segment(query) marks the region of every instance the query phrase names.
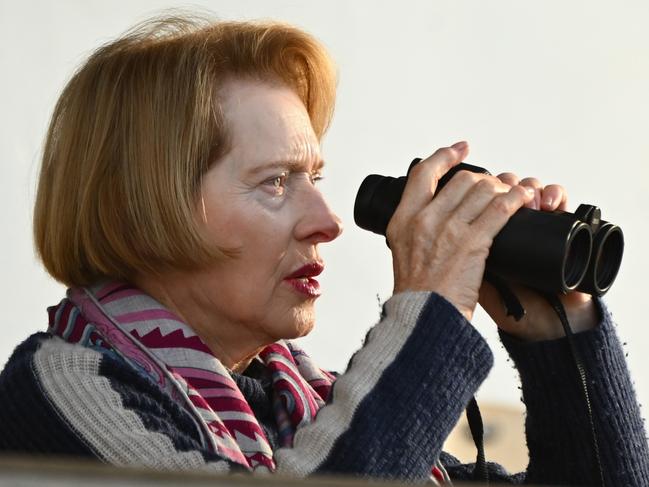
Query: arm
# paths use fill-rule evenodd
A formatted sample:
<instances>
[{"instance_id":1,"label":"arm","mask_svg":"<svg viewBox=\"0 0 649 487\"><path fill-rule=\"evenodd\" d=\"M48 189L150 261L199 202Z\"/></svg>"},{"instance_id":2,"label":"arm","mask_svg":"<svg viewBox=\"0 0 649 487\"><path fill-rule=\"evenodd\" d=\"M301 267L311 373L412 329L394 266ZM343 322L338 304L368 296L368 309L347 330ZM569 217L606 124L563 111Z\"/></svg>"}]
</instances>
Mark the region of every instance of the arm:
<instances>
[{"instance_id":1,"label":"arm","mask_svg":"<svg viewBox=\"0 0 649 487\"><path fill-rule=\"evenodd\" d=\"M383 318L368 335L364 347L355 354L346 373L339 377L334 386L331 402L319 412L315 422L298 430L293 449L280 449L276 454L278 473L301 476L326 473L348 474L422 481L429 477L431 467L439 455L443 443L470 399L486 376L493 362L492 354L483 338L453 305L437 294L408 292L395 295L385 305Z\"/></svg>"},{"instance_id":2,"label":"arm","mask_svg":"<svg viewBox=\"0 0 649 487\"><path fill-rule=\"evenodd\" d=\"M538 342L524 342L502 332L502 340L516 365L521 377L524 401L527 407L526 432L530 461L527 472L527 481L531 483L564 483L593 485L599 482L592 456L590 429L583 396L576 369L565 338ZM590 396L606 485L642 486L649 485L649 453L645 432L621 346L615 332L610 315L600 304L601 322L594 329L574 335L588 375Z\"/></svg>"}]
</instances>

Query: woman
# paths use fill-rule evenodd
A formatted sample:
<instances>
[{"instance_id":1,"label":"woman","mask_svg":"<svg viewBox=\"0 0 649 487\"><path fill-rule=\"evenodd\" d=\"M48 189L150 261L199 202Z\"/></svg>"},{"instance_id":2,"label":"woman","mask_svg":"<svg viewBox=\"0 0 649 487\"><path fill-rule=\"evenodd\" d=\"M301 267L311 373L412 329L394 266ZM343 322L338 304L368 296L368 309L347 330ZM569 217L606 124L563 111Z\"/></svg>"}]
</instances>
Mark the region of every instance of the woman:
<instances>
[{"instance_id":1,"label":"woman","mask_svg":"<svg viewBox=\"0 0 649 487\"><path fill-rule=\"evenodd\" d=\"M513 213L523 205L546 211L565 208L566 194L562 187L505 174L498 178L461 172L431 201L438 178L469 154L465 141L439 150L413 169L401 203L387 230L394 261L394 294L345 373L336 378L318 368L290 339L305 335L314 325L314 302L321 293L316 277L324 268L317 248L339 236L342 227L316 187L323 166L319 143L333 111L334 77L332 65L323 48L307 34L283 24L207 23L172 19L149 23L97 51L68 83L55 109L45 149L35 211L35 240L43 263L52 276L71 287L65 300L50 309L49 331L32 336L16 349L0 378L0 450L89 456L118 465L137 464L156 468L271 471L296 476L335 473L441 482L472 479L474 470L441 451L442 443L491 367L493 358L485 341L469 322L479 298L501 329L503 340L521 374L528 412L527 429L530 463L527 472L512 476L496 465L489 466L492 479L511 482L594 483L587 423L561 327L548 306L531 291L517 290L529 312L524 322L516 325L503 315L496 292L481 283L491 241ZM593 406L605 475L610 485L644 485L649 479L644 431L620 347L605 309L585 295L574 293L563 299L587 365L593 372Z\"/></svg>"}]
</instances>

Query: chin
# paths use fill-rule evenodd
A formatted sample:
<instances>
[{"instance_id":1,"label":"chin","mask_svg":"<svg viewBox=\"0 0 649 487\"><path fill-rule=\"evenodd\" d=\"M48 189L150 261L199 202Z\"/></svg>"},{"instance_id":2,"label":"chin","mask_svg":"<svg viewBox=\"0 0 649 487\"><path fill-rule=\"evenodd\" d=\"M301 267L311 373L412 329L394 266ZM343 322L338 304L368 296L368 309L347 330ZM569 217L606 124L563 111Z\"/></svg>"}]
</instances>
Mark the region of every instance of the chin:
<instances>
[{"instance_id":1,"label":"chin","mask_svg":"<svg viewBox=\"0 0 649 487\"><path fill-rule=\"evenodd\" d=\"M298 338L303 337L309 334L313 329L315 325L314 321L311 322L299 328L298 332L294 338Z\"/></svg>"},{"instance_id":2,"label":"chin","mask_svg":"<svg viewBox=\"0 0 649 487\"><path fill-rule=\"evenodd\" d=\"M290 325L283 329L281 335L278 339L289 339L287 340L295 339L303 337L307 335L311 332L314 327L314 321L295 323Z\"/></svg>"},{"instance_id":3,"label":"chin","mask_svg":"<svg viewBox=\"0 0 649 487\"><path fill-rule=\"evenodd\" d=\"M280 336L276 339L296 339L305 336L311 332L315 325L315 316L313 312L313 308L307 309L297 309L290 322L283 325L281 329Z\"/></svg>"}]
</instances>

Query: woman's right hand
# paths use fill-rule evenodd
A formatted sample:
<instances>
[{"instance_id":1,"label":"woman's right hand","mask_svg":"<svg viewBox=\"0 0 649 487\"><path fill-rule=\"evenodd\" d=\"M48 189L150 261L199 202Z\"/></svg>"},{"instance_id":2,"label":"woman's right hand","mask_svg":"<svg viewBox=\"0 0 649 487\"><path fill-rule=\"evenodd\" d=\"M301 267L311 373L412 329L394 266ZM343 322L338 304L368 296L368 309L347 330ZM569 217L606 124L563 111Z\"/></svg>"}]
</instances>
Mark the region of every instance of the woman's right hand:
<instances>
[{"instance_id":1,"label":"woman's right hand","mask_svg":"<svg viewBox=\"0 0 649 487\"><path fill-rule=\"evenodd\" d=\"M485 262L494 237L517 210L534 199L534 189L529 190L519 185L509 186L493 176L462 171L458 172L433 200L439 179L451 168L463 160L468 155L468 143L459 142L449 147L439 149L432 155L418 164L411 170L401 201L388 225L386 234L393 256L394 280L394 293L406 291L433 291L444 297L462 313L470 321L477 303L485 267Z\"/></svg>"}]
</instances>

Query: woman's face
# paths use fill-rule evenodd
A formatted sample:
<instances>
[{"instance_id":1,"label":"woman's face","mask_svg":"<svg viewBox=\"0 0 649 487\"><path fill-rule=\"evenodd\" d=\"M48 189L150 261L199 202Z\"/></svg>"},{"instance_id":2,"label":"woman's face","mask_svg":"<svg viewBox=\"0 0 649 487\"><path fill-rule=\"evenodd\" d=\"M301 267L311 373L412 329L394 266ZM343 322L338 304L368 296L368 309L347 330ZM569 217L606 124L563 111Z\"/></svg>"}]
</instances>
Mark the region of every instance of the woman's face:
<instances>
[{"instance_id":1,"label":"woman's face","mask_svg":"<svg viewBox=\"0 0 649 487\"><path fill-rule=\"evenodd\" d=\"M268 343L284 338L293 338L307 334L314 325L314 304L321 291L315 277L322 269L323 262L318 253L318 245L335 239L342 231L341 222L328 206L317 187L323 164L318 141L303 103L293 91L286 87L251 81L236 80L227 83L222 92L224 113L231 135L231 151L211 168L204 177L197 210L212 243L235 253L199 275L191 285L198 286L206 305L219 317L219 326L228 326L245 337Z\"/></svg>"}]
</instances>

